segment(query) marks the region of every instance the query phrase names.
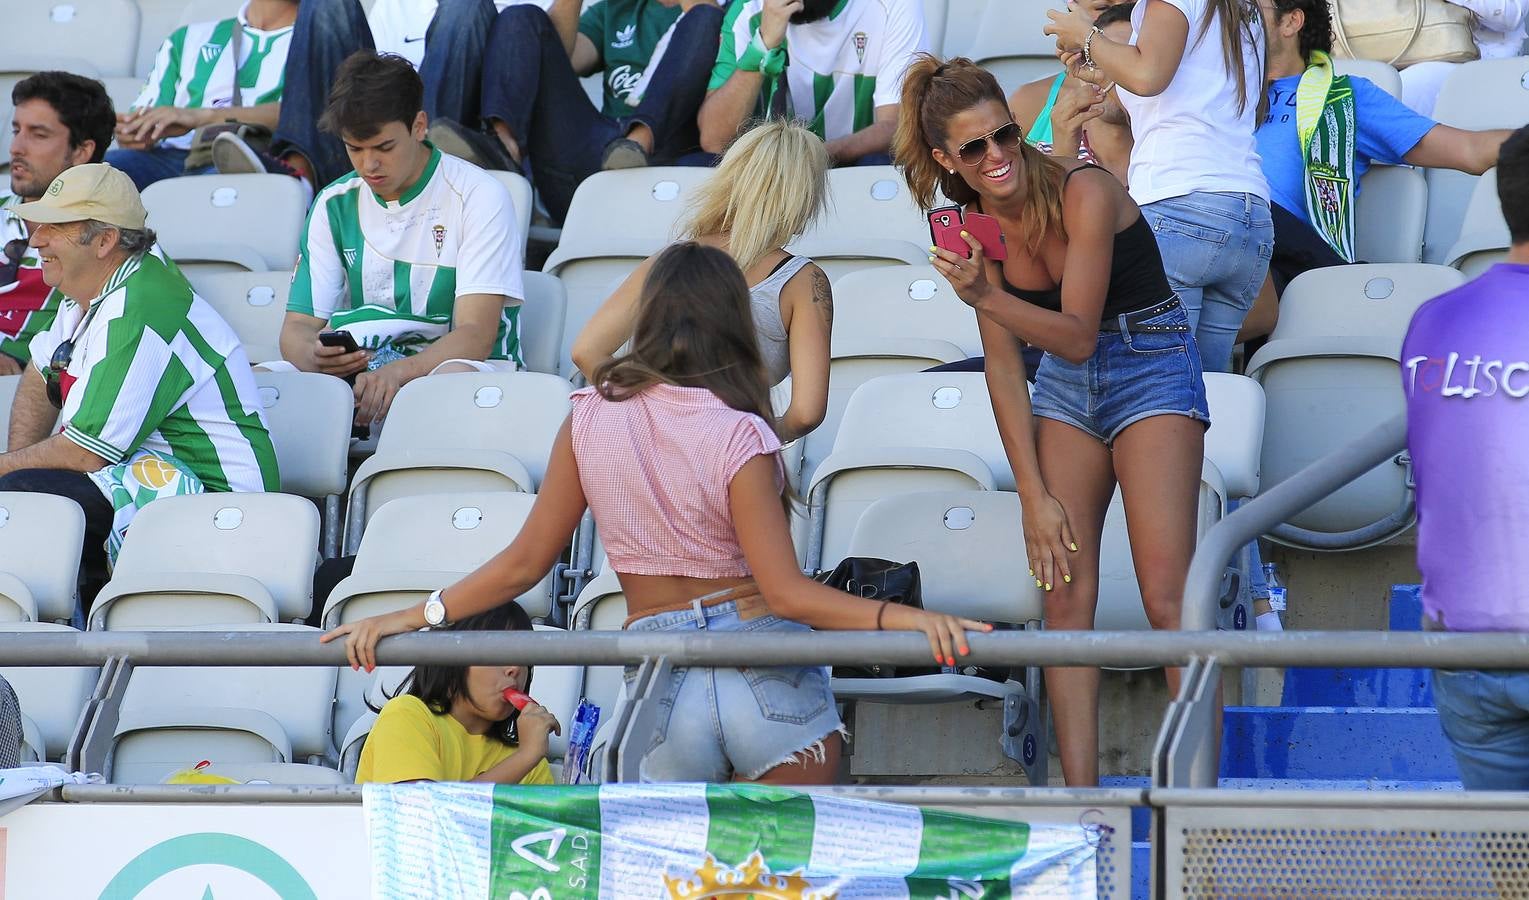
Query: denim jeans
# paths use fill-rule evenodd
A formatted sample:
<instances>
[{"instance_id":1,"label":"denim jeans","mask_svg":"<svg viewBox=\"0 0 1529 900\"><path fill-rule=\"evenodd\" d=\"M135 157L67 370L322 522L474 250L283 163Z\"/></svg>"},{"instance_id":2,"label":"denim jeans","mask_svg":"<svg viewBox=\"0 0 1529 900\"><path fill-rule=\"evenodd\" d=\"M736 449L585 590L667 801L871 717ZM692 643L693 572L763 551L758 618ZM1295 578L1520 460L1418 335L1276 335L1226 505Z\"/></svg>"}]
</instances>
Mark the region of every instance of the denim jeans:
<instances>
[{"instance_id":1,"label":"denim jeans","mask_svg":"<svg viewBox=\"0 0 1529 900\"><path fill-rule=\"evenodd\" d=\"M1468 790L1529 790L1529 671L1493 670L1439 670L1433 672L1434 697L1443 729L1454 750L1463 785Z\"/></svg>"},{"instance_id":2,"label":"denim jeans","mask_svg":"<svg viewBox=\"0 0 1529 900\"><path fill-rule=\"evenodd\" d=\"M90 603L109 578L105 544L113 525L114 509L96 483L84 473L60 469L33 468L13 471L0 477L0 492L23 492L48 494L75 501L83 511L85 525L80 567L81 601L80 618L88 612Z\"/></svg>"},{"instance_id":3,"label":"denim jeans","mask_svg":"<svg viewBox=\"0 0 1529 900\"><path fill-rule=\"evenodd\" d=\"M376 47L365 14L359 0L305 0L300 4L289 51L279 122L271 151L277 156L295 152L305 157L313 167L316 189L320 189L352 168L339 137L325 133L318 127L335 74L344 60L357 51ZM426 35L426 50L419 70L424 84L424 109L430 118L446 117L471 126L478 122L481 77L487 37L495 12L493 0L440 0Z\"/></svg>"},{"instance_id":4,"label":"denim jeans","mask_svg":"<svg viewBox=\"0 0 1529 900\"><path fill-rule=\"evenodd\" d=\"M1209 425L1210 418L1200 359L1183 305L1176 305L1132 327L1097 334L1095 352L1084 362L1075 364L1047 352L1041 359L1031 400L1033 415L1070 425L1111 446L1122 431L1137 422L1161 415L1182 415Z\"/></svg>"},{"instance_id":5,"label":"denim jeans","mask_svg":"<svg viewBox=\"0 0 1529 900\"><path fill-rule=\"evenodd\" d=\"M640 763L640 779L646 782L727 782L736 777L755 780L779 765L821 756L824 739L843 729L832 694L827 666L783 666L728 668L681 667L673 669L666 693L659 698L655 731ZM629 632L712 633L810 633L810 627L769 614L750 616L735 600L703 605L735 591L725 591L695 600L693 608L652 614L628 623ZM629 689L637 673L637 666L627 666L623 674Z\"/></svg>"},{"instance_id":6,"label":"denim jeans","mask_svg":"<svg viewBox=\"0 0 1529 900\"><path fill-rule=\"evenodd\" d=\"M489 38L483 88L482 118L504 122L520 147L532 180L554 221L563 221L579 183L600 169L604 148L639 123L653 130L653 162L668 165L699 148L697 116L717 54L723 10L711 5L696 6L681 16L663 59L653 72L642 100L631 115L619 120L605 116L589 99L546 12L532 3L507 7L496 20Z\"/></svg>"},{"instance_id":7,"label":"denim jeans","mask_svg":"<svg viewBox=\"0 0 1529 900\"><path fill-rule=\"evenodd\" d=\"M1156 236L1162 256L1165 272L1188 312L1205 372L1228 372L1236 336L1266 276L1274 245L1273 226L1268 203L1250 194L1197 192L1144 205L1142 212Z\"/></svg>"},{"instance_id":8,"label":"denim jeans","mask_svg":"<svg viewBox=\"0 0 1529 900\"><path fill-rule=\"evenodd\" d=\"M157 181L189 174L203 174L212 171L211 167L188 171L183 167L189 151L161 145L157 145L146 150L112 149L107 152L104 161L127 174L140 192Z\"/></svg>"}]
</instances>

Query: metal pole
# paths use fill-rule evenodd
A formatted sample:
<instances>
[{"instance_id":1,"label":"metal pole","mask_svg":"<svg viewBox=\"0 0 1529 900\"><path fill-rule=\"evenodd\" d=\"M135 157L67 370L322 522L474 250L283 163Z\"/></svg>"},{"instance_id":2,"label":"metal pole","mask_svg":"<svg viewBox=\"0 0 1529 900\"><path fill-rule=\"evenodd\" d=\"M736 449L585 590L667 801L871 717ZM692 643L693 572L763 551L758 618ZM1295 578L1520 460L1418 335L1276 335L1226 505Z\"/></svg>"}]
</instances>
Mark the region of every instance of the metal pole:
<instances>
[{"instance_id":1,"label":"metal pole","mask_svg":"<svg viewBox=\"0 0 1529 900\"><path fill-rule=\"evenodd\" d=\"M1241 547L1379 465L1406 447L1406 416L1402 413L1351 443L1318 460L1243 505L1210 529L1198 545L1188 576L1181 616L1181 627L1188 632L1215 629L1217 598L1223 569Z\"/></svg>"},{"instance_id":2,"label":"metal pole","mask_svg":"<svg viewBox=\"0 0 1529 900\"><path fill-rule=\"evenodd\" d=\"M1345 632L1102 632L1008 631L969 635L972 664L1111 667L1184 666L1193 658L1214 656L1223 667L1347 666L1529 669L1529 633ZM545 665L622 665L667 655L675 666L925 664L932 655L922 634L848 631L785 635L627 633L613 630L562 633L530 632L411 633L385 639L376 651L380 665L519 663ZM112 656L127 657L137 666L345 666L343 646L319 643L316 634L255 632L107 632L71 633L0 633L0 666L99 666Z\"/></svg>"}]
</instances>

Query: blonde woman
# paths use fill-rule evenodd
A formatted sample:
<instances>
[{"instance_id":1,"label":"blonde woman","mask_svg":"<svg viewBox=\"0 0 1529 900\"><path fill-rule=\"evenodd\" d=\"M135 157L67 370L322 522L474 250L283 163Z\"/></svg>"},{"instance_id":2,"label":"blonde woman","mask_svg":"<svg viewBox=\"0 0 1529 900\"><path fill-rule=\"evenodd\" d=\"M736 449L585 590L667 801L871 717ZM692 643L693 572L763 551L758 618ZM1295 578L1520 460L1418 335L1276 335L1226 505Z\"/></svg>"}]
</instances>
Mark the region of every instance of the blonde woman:
<instances>
[{"instance_id":1,"label":"blonde woman","mask_svg":"<svg viewBox=\"0 0 1529 900\"><path fill-rule=\"evenodd\" d=\"M728 252L745 274L759 347L771 385L790 375L792 380L790 404L776 424L781 439L789 441L810 432L822 421L827 409L833 294L826 273L809 259L791 255L783 246L804 232L819 212L825 196L829 157L821 140L800 124L778 120L760 124L742 134L726 152L715 174L700 190L682 230L687 239ZM587 379L632 336L640 291L654 259L645 260L618 288L589 321L572 346L572 358Z\"/></svg>"}]
</instances>

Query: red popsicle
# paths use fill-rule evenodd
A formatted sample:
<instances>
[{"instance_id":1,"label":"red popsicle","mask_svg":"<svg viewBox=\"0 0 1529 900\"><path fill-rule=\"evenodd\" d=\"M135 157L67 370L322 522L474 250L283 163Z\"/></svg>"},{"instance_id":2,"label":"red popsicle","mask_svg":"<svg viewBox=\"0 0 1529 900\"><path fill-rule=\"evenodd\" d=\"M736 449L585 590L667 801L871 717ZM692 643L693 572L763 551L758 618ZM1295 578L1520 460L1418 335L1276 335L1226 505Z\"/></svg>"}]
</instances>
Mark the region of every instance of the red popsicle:
<instances>
[{"instance_id":1,"label":"red popsicle","mask_svg":"<svg viewBox=\"0 0 1529 900\"><path fill-rule=\"evenodd\" d=\"M519 689L514 687L509 687L504 690L503 695L506 701L512 704L517 710L523 710L525 706L533 701L530 695Z\"/></svg>"}]
</instances>

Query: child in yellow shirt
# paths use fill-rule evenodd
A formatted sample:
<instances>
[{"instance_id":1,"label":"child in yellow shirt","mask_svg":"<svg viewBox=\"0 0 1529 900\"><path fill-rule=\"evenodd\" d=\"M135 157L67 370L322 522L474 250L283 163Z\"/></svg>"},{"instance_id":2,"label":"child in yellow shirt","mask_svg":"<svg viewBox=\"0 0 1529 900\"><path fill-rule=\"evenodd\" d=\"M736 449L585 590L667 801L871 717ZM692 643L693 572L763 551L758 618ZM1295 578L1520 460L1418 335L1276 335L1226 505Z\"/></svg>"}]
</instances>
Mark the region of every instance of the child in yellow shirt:
<instances>
[{"instance_id":1,"label":"child in yellow shirt","mask_svg":"<svg viewBox=\"0 0 1529 900\"><path fill-rule=\"evenodd\" d=\"M363 748L356 781L392 783L424 780L544 785L555 783L547 760L549 733L562 733L555 715L532 701L519 711L503 697L506 687L529 691L533 669L526 666L459 666L429 665L417 667L398 693L383 706ZM530 618L518 604L512 602L446 627L460 631L531 630Z\"/></svg>"}]
</instances>

